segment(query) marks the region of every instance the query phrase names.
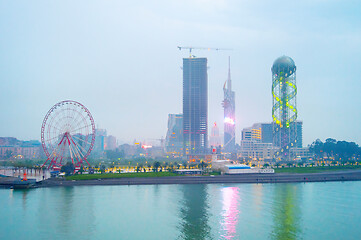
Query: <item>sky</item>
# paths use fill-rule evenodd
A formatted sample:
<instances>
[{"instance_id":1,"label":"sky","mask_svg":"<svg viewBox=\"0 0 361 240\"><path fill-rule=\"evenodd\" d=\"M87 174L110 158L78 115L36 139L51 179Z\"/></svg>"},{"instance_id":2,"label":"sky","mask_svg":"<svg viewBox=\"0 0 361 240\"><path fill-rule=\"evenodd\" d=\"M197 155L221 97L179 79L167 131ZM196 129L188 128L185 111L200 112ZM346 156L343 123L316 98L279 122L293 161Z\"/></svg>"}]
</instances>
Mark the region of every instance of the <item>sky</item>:
<instances>
[{"instance_id":1,"label":"sky","mask_svg":"<svg viewBox=\"0 0 361 240\"><path fill-rule=\"evenodd\" d=\"M182 113L182 58L188 57L188 52L178 50L176 46L186 46L233 49L221 51L193 50L193 55L208 58L208 123L217 122L223 132L223 110L221 104L223 97L223 86L228 74L228 55L231 59L232 87L236 94L236 142L240 141L241 130L256 122L272 122L271 68L274 60L283 55L291 56L297 67L297 97L298 119L303 121L303 142L305 147L317 139L333 138L361 143L361 1L315 0L294 1L278 0L156 0L152 1L70 0L38 1L0 0L0 136L17 138L23 140L40 139L42 122L48 110L59 101L70 99L80 102L86 106L92 114L97 127L107 129L108 135L115 135L120 143L158 139L166 136L168 113Z\"/></svg>"}]
</instances>

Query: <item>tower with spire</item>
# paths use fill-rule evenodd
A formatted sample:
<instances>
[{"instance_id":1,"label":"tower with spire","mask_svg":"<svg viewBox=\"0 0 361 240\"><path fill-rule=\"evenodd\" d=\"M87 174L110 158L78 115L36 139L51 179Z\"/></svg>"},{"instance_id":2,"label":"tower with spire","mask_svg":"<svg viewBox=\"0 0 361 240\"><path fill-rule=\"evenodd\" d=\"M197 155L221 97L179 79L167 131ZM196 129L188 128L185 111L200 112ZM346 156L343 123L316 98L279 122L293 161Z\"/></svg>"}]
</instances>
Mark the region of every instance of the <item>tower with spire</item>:
<instances>
[{"instance_id":1,"label":"tower with spire","mask_svg":"<svg viewBox=\"0 0 361 240\"><path fill-rule=\"evenodd\" d=\"M224 98L223 102L224 114L224 152L229 153L235 153L236 149L235 148L235 93L232 89L231 77L230 66L230 58L229 56L229 61L228 78L224 84L223 90L224 92Z\"/></svg>"}]
</instances>

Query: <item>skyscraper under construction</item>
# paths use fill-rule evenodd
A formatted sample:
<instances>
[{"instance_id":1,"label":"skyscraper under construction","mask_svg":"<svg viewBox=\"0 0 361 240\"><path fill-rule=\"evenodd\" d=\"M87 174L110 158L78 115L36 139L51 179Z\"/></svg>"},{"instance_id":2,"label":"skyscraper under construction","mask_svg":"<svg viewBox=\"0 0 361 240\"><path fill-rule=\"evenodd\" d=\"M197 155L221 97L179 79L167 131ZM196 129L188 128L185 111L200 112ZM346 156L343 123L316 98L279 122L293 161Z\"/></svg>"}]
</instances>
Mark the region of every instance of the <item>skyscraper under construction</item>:
<instances>
[{"instance_id":1,"label":"skyscraper under construction","mask_svg":"<svg viewBox=\"0 0 361 240\"><path fill-rule=\"evenodd\" d=\"M196 154L205 154L207 151L208 129L207 123L208 121L208 88L207 65L207 58L197 58L191 57L183 59L183 150L185 155Z\"/></svg>"},{"instance_id":2,"label":"skyscraper under construction","mask_svg":"<svg viewBox=\"0 0 361 240\"><path fill-rule=\"evenodd\" d=\"M229 59L229 60L228 78L225 83L223 88L224 94L223 106L224 110L224 152L229 153L234 153L235 151L235 93L232 89L231 77L230 68L230 57Z\"/></svg>"}]
</instances>

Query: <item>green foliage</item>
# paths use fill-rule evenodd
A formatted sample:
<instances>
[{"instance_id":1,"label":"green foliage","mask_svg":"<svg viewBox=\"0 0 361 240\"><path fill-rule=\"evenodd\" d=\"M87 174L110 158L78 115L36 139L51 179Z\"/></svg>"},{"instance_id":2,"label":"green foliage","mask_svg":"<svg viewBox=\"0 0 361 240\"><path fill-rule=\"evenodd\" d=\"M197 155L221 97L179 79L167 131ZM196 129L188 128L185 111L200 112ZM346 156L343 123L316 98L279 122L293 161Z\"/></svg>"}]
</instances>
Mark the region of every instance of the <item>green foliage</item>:
<instances>
[{"instance_id":1,"label":"green foliage","mask_svg":"<svg viewBox=\"0 0 361 240\"><path fill-rule=\"evenodd\" d=\"M75 170L74 164L70 162L67 162L66 164L61 167L61 172L64 172L66 176L69 176L73 174Z\"/></svg>"},{"instance_id":2,"label":"green foliage","mask_svg":"<svg viewBox=\"0 0 361 240\"><path fill-rule=\"evenodd\" d=\"M100 171L102 175L105 171L106 167L105 165L101 165L100 170Z\"/></svg>"},{"instance_id":3,"label":"green foliage","mask_svg":"<svg viewBox=\"0 0 361 240\"><path fill-rule=\"evenodd\" d=\"M342 141L338 141L334 139L330 138L326 139L325 143L318 139L312 143L310 147L310 151L314 153L317 160L318 159L322 159L325 157L343 161L351 160L353 158L360 158L361 154L361 149L356 143L352 142Z\"/></svg>"},{"instance_id":4,"label":"green foliage","mask_svg":"<svg viewBox=\"0 0 361 240\"><path fill-rule=\"evenodd\" d=\"M161 166L160 162L157 161L153 163L153 170L154 172L158 172L159 167Z\"/></svg>"}]
</instances>

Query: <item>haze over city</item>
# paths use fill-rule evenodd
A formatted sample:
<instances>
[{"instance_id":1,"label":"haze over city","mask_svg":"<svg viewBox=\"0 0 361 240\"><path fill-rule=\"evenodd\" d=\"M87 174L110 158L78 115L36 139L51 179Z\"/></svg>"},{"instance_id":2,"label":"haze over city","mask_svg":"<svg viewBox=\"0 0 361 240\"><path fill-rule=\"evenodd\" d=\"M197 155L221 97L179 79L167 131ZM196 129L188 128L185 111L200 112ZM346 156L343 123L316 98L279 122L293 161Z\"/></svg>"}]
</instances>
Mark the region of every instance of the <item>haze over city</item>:
<instances>
[{"instance_id":1,"label":"haze over city","mask_svg":"<svg viewBox=\"0 0 361 240\"><path fill-rule=\"evenodd\" d=\"M168 113L182 113L182 58L188 57L188 51L178 51L177 46L190 46L234 49L230 51L217 51L193 50L195 56L209 58L208 82L209 124L216 121L223 132L222 88L228 73L228 56L231 56L231 70L233 89L236 93L236 135L238 143L241 129L257 122L271 122L272 97L271 92L271 67L275 59L283 55L291 56L297 67L297 92L298 119L303 121L303 137L305 147L317 138L323 140L328 137L361 143L360 109L361 71L359 65L361 58L361 4L355 1L305 1L299 2L277 1L198 1L141 1L135 2L105 1L33 1L29 2L11 1L0 1L0 76L2 83L0 98L0 107L2 114L0 129L1 136L12 136L21 139L40 139L40 127L46 113L57 102L70 99L83 103L91 112L97 125L124 142L164 137L167 130Z\"/></svg>"}]
</instances>

